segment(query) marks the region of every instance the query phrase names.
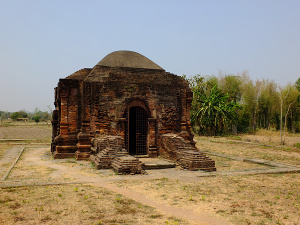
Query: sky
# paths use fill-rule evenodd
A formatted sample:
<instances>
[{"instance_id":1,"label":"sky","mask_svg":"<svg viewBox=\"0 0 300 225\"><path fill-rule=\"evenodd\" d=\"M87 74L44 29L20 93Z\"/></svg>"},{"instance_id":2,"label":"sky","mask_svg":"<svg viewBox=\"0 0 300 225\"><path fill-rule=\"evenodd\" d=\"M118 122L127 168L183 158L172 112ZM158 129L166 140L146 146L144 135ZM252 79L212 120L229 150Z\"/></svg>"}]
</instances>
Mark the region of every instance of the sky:
<instances>
[{"instance_id":1,"label":"sky","mask_svg":"<svg viewBox=\"0 0 300 225\"><path fill-rule=\"evenodd\" d=\"M185 1L169 0L112 0L108 1L94 0L0 0L0 110L13 112L23 109L31 113L37 107L44 112L50 108L54 109L54 90L60 78L64 78L83 68L91 68L109 53L119 50L128 50L135 51L149 58L167 71L181 76L185 73L188 77L198 74L204 75L235 74L247 71L251 79L267 79L272 80L281 85L295 82L300 76L300 0L189 0Z\"/></svg>"}]
</instances>

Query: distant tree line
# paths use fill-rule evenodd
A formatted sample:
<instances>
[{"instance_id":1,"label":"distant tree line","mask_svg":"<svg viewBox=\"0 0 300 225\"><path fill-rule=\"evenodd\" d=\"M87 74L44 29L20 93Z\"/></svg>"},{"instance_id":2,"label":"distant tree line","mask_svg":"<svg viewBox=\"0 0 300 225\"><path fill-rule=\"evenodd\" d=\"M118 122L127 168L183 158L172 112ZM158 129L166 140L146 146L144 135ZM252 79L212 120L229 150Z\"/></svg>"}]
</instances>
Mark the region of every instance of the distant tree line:
<instances>
[{"instance_id":1,"label":"distant tree line","mask_svg":"<svg viewBox=\"0 0 300 225\"><path fill-rule=\"evenodd\" d=\"M47 121L51 120L52 115L52 111L49 107L49 112L47 111L42 111L38 108L36 108L33 113L27 112L24 110L20 110L16 112L12 112L2 111L0 109L0 117L2 120L13 119L11 120L27 119L30 121L40 122L41 121Z\"/></svg>"},{"instance_id":2,"label":"distant tree line","mask_svg":"<svg viewBox=\"0 0 300 225\"><path fill-rule=\"evenodd\" d=\"M300 77L295 84L288 84L283 87L270 80L251 80L246 72L245 73L234 75L234 74L214 76L206 76L196 75L190 78L184 77L188 82L194 94L191 110L191 122L194 133L204 135L216 135L240 132L240 133L253 132L259 129L269 129L280 130L284 132L288 131L293 133L300 132Z\"/></svg>"}]
</instances>

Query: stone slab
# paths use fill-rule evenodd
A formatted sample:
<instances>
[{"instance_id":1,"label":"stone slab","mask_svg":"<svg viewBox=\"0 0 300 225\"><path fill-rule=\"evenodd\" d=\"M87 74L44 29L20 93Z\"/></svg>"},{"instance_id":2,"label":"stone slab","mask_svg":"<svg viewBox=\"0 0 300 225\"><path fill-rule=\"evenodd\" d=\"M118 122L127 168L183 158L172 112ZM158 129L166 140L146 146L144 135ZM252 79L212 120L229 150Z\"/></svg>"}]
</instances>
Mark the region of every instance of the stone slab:
<instances>
[{"instance_id":1,"label":"stone slab","mask_svg":"<svg viewBox=\"0 0 300 225\"><path fill-rule=\"evenodd\" d=\"M173 168L176 167L176 163L168 161L163 159L157 158L138 158L142 161L143 165L143 168L144 170L159 169Z\"/></svg>"}]
</instances>

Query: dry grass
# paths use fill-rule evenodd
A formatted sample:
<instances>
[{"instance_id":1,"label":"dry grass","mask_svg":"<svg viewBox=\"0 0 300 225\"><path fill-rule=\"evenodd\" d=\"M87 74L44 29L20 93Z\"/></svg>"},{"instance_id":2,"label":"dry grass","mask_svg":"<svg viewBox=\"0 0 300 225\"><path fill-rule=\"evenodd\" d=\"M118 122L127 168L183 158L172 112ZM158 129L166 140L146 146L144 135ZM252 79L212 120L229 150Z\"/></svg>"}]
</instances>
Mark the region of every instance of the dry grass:
<instances>
[{"instance_id":1,"label":"dry grass","mask_svg":"<svg viewBox=\"0 0 300 225\"><path fill-rule=\"evenodd\" d=\"M34 141L35 142L39 141L44 142L49 142L50 144L52 128L49 124L43 123L45 124L35 124L23 122L19 124L7 126L0 126L0 139L30 139Z\"/></svg>"},{"instance_id":2,"label":"dry grass","mask_svg":"<svg viewBox=\"0 0 300 225\"><path fill-rule=\"evenodd\" d=\"M266 142L261 142L257 144L253 144L252 142L248 143L240 143L234 142L230 140L232 138L228 138L222 137L223 138L205 137L196 137L195 139L197 142L197 147L204 150L226 154L236 156L240 156L246 158L259 158L268 160L273 161L277 161L296 165L300 165L300 151L296 148L292 148L276 146L275 147L265 146ZM294 138L298 139L300 135Z\"/></svg>"},{"instance_id":3,"label":"dry grass","mask_svg":"<svg viewBox=\"0 0 300 225\"><path fill-rule=\"evenodd\" d=\"M34 155L36 149L32 148L26 148L18 161L12 170L7 179L10 180L18 180L23 179L21 180L30 179L42 179L49 176L55 170L50 167L46 165L37 165L31 161L31 159Z\"/></svg>"},{"instance_id":4,"label":"dry grass","mask_svg":"<svg viewBox=\"0 0 300 225\"><path fill-rule=\"evenodd\" d=\"M34 163L32 163L33 157L35 157L34 154L36 152L36 148L25 148L21 156L18 161L14 166L6 180L14 180L37 179L43 179L51 174L51 173L55 170L50 167L46 165L37 165ZM7 155L2 158L2 160L0 157L0 176L3 175L12 164L15 160L19 153L17 150L16 155L10 155L12 156ZM13 148L14 144L8 144L6 145L0 145L0 147L2 146L6 146L6 152L9 153L11 147L12 148ZM51 159L50 152L46 151L49 155L48 160ZM20 152L21 148L23 147L18 147Z\"/></svg>"},{"instance_id":5,"label":"dry grass","mask_svg":"<svg viewBox=\"0 0 300 225\"><path fill-rule=\"evenodd\" d=\"M77 161L76 159L72 158L58 160L54 160L52 156L49 148L33 148L27 147L23 152L20 158L10 173L6 180L16 180L39 179L41 180L46 179L66 180L70 181L75 179L67 172L69 167L76 167L78 172L78 173L86 175L90 172L95 172L90 162L86 161Z\"/></svg>"},{"instance_id":6,"label":"dry grass","mask_svg":"<svg viewBox=\"0 0 300 225\"><path fill-rule=\"evenodd\" d=\"M124 182L114 182L116 186L128 188L143 194L154 201L167 205L187 208L196 212L213 212L227 218L234 224L300 224L299 214L300 210L300 174L278 174L274 175L200 177L194 180L170 178L147 180L128 180ZM0 188L0 224L136 224L188 224L184 221L179 221L172 217L170 218L150 207L145 206L125 197L96 186L88 185L62 185L58 186L44 186L9 188ZM292 146L300 142L300 135L288 135L287 140L287 145L283 147L267 147L263 145L277 145L278 132L260 131L254 135L239 135L232 137L197 137L197 145L200 149L248 158L260 158L293 164L300 165L300 149ZM86 173L91 168L82 162L71 159L51 161L50 150L46 154L41 151L36 153L34 148L27 148L11 173L7 180L38 178L43 179L48 178L56 172L51 167L50 162L67 168L82 167L81 173ZM47 126L35 127L22 125L4 127L12 132L7 137L20 135L19 138L24 138L36 129L29 138L36 140L50 140L51 132ZM218 171L235 170L246 170L256 168L263 168L264 166L211 156L215 160ZM8 149L11 145L3 143L0 146L0 156ZM35 164L32 157L42 157L39 164ZM250 142L250 144L232 142L234 140ZM0 126L0 134L4 132ZM17 128L14 132L11 127ZM47 131L44 135L41 130ZM41 136L37 135L40 130Z\"/></svg>"},{"instance_id":7,"label":"dry grass","mask_svg":"<svg viewBox=\"0 0 300 225\"><path fill-rule=\"evenodd\" d=\"M14 126L43 126L47 125L48 127L49 123L51 126L51 122L50 120L48 121L44 121L37 123L33 121L22 121L6 120L1 120L0 125L1 126L5 127Z\"/></svg>"},{"instance_id":8,"label":"dry grass","mask_svg":"<svg viewBox=\"0 0 300 225\"><path fill-rule=\"evenodd\" d=\"M132 181L124 183L118 181L117 184L132 189L158 201L163 204L188 208L197 212L212 211L230 219L233 224L300 224L300 174L280 174L270 175L235 176L202 177L192 182L188 182L188 180L171 180L166 178L157 180L145 181L141 182L137 181ZM269 143L267 138L260 138L256 145L251 144L238 143L231 141L233 137L223 137L219 138L209 137L196 137L198 148L213 152L217 152L229 155L240 156L244 158L260 158L294 164L295 165L300 165L300 153L296 148L282 147L269 147L263 146ZM261 168L259 165L236 161L219 157L209 156L215 160L218 171L233 170L244 170L256 168ZM300 135L289 136L290 143L298 142ZM235 137L236 140L242 140L244 135ZM257 136L252 137L252 140L257 140ZM273 135L277 138L277 132Z\"/></svg>"},{"instance_id":9,"label":"dry grass","mask_svg":"<svg viewBox=\"0 0 300 225\"><path fill-rule=\"evenodd\" d=\"M277 175L236 176L212 177L202 178L192 183L188 183L184 181L163 179L139 182L140 181L134 181L123 183L119 182L118 184L144 194L148 197L167 205L173 205L188 208L196 212L212 211L230 219L234 224L300 224L299 216L300 208L300 174L279 174Z\"/></svg>"},{"instance_id":10,"label":"dry grass","mask_svg":"<svg viewBox=\"0 0 300 225\"><path fill-rule=\"evenodd\" d=\"M0 144L0 158L2 158L4 154L7 150L8 149L12 146L11 145L7 143L4 143Z\"/></svg>"},{"instance_id":11,"label":"dry grass","mask_svg":"<svg viewBox=\"0 0 300 225\"><path fill-rule=\"evenodd\" d=\"M280 131L274 131L270 130L260 129L253 135L246 134L240 135L239 135L243 141L248 141L273 145L279 145L280 143ZM299 134L287 133L286 135L285 142L285 146L288 147L293 147L296 145L294 144L300 143L300 138Z\"/></svg>"},{"instance_id":12,"label":"dry grass","mask_svg":"<svg viewBox=\"0 0 300 225\"><path fill-rule=\"evenodd\" d=\"M2 178L2 177L10 166L11 164L12 163L5 161L7 160L2 160L5 158L3 157L5 153L6 153L8 149L12 147L12 145L5 143L0 143L0 178Z\"/></svg>"},{"instance_id":13,"label":"dry grass","mask_svg":"<svg viewBox=\"0 0 300 225\"><path fill-rule=\"evenodd\" d=\"M43 179L56 170L46 166L40 165L29 165L19 164L13 168L13 170L8 177L7 180L17 180L36 179Z\"/></svg>"},{"instance_id":14,"label":"dry grass","mask_svg":"<svg viewBox=\"0 0 300 225\"><path fill-rule=\"evenodd\" d=\"M257 164L244 162L221 157L213 156L208 156L215 161L216 165L217 171L221 171L238 170L249 170L259 168L268 168L268 166L261 165Z\"/></svg>"},{"instance_id":15,"label":"dry grass","mask_svg":"<svg viewBox=\"0 0 300 225\"><path fill-rule=\"evenodd\" d=\"M153 208L138 203L121 195L108 191L105 189L88 185L63 185L59 186L45 186L10 188L0 188L0 224L166 224L166 221L174 222L175 225L176 219L170 218L158 212ZM182 220L180 224L185 224Z\"/></svg>"}]
</instances>

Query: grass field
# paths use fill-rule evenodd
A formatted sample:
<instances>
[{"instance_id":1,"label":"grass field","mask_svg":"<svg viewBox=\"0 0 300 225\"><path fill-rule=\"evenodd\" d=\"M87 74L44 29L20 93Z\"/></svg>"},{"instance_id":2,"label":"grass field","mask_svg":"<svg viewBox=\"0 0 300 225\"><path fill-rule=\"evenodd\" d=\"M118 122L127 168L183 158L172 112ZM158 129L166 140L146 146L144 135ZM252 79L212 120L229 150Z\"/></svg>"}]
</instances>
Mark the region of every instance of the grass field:
<instances>
[{"instance_id":1,"label":"grass field","mask_svg":"<svg viewBox=\"0 0 300 225\"><path fill-rule=\"evenodd\" d=\"M33 141L36 142L50 143L51 141L51 136L52 128L51 123L45 123L47 122L42 123L26 122L14 122L0 126L0 139L2 142L6 139L10 140L11 141L21 141L27 143L29 143Z\"/></svg>"},{"instance_id":2,"label":"grass field","mask_svg":"<svg viewBox=\"0 0 300 225\"><path fill-rule=\"evenodd\" d=\"M139 203L123 196L99 187L88 185L60 185L58 186L45 186L10 188L2 188L0 202L1 209L0 214L0 224L166 224L168 222L176 224L176 218L170 218L158 212L153 208Z\"/></svg>"},{"instance_id":3,"label":"grass field","mask_svg":"<svg viewBox=\"0 0 300 225\"><path fill-rule=\"evenodd\" d=\"M227 218L234 224L299 224L300 200L300 174L276 174L274 175L229 176L202 178L193 182L189 182L182 180L171 180L167 178L141 182L137 181L133 181L124 183L120 182L116 184L132 189L164 204L180 207L188 208L197 212L202 212L204 211L217 213Z\"/></svg>"},{"instance_id":4,"label":"grass field","mask_svg":"<svg viewBox=\"0 0 300 225\"><path fill-rule=\"evenodd\" d=\"M0 135L4 135L6 139L30 139L30 142L24 142L27 147L6 181L11 181L23 179L28 181L36 179L46 180L63 171L68 175L63 179L70 180L74 174L69 174L65 171L75 168L84 175L100 179L112 179L109 184L117 187L127 189L142 195L153 201L167 206L191 210L196 213L206 213L222 217L234 224L300 224L300 173L222 176L186 178L173 176L169 177L149 179L145 176L124 176L123 181L112 181L118 176L111 171L105 175L101 175L88 163L71 159L61 161L52 159L48 150L35 155L35 148L30 148L30 143L49 143L51 132L47 124L37 126L33 124L29 126L12 126L0 127ZM159 210L99 186L95 183L88 184L69 184L38 186L28 186L8 188L0 188L0 224L141 224L198 224L187 220L169 216ZM198 147L208 152L214 152L247 158L258 158L296 165L300 165L300 151L295 145L300 142L300 135L289 135L285 146L278 146L278 132L261 131L254 135L239 135L228 137L195 137ZM209 156L215 160L218 171L235 171L267 168L267 166L243 162L215 156ZM3 141L0 144L0 161L6 151L19 142ZM35 157L41 157L40 164L34 164Z\"/></svg>"}]
</instances>

